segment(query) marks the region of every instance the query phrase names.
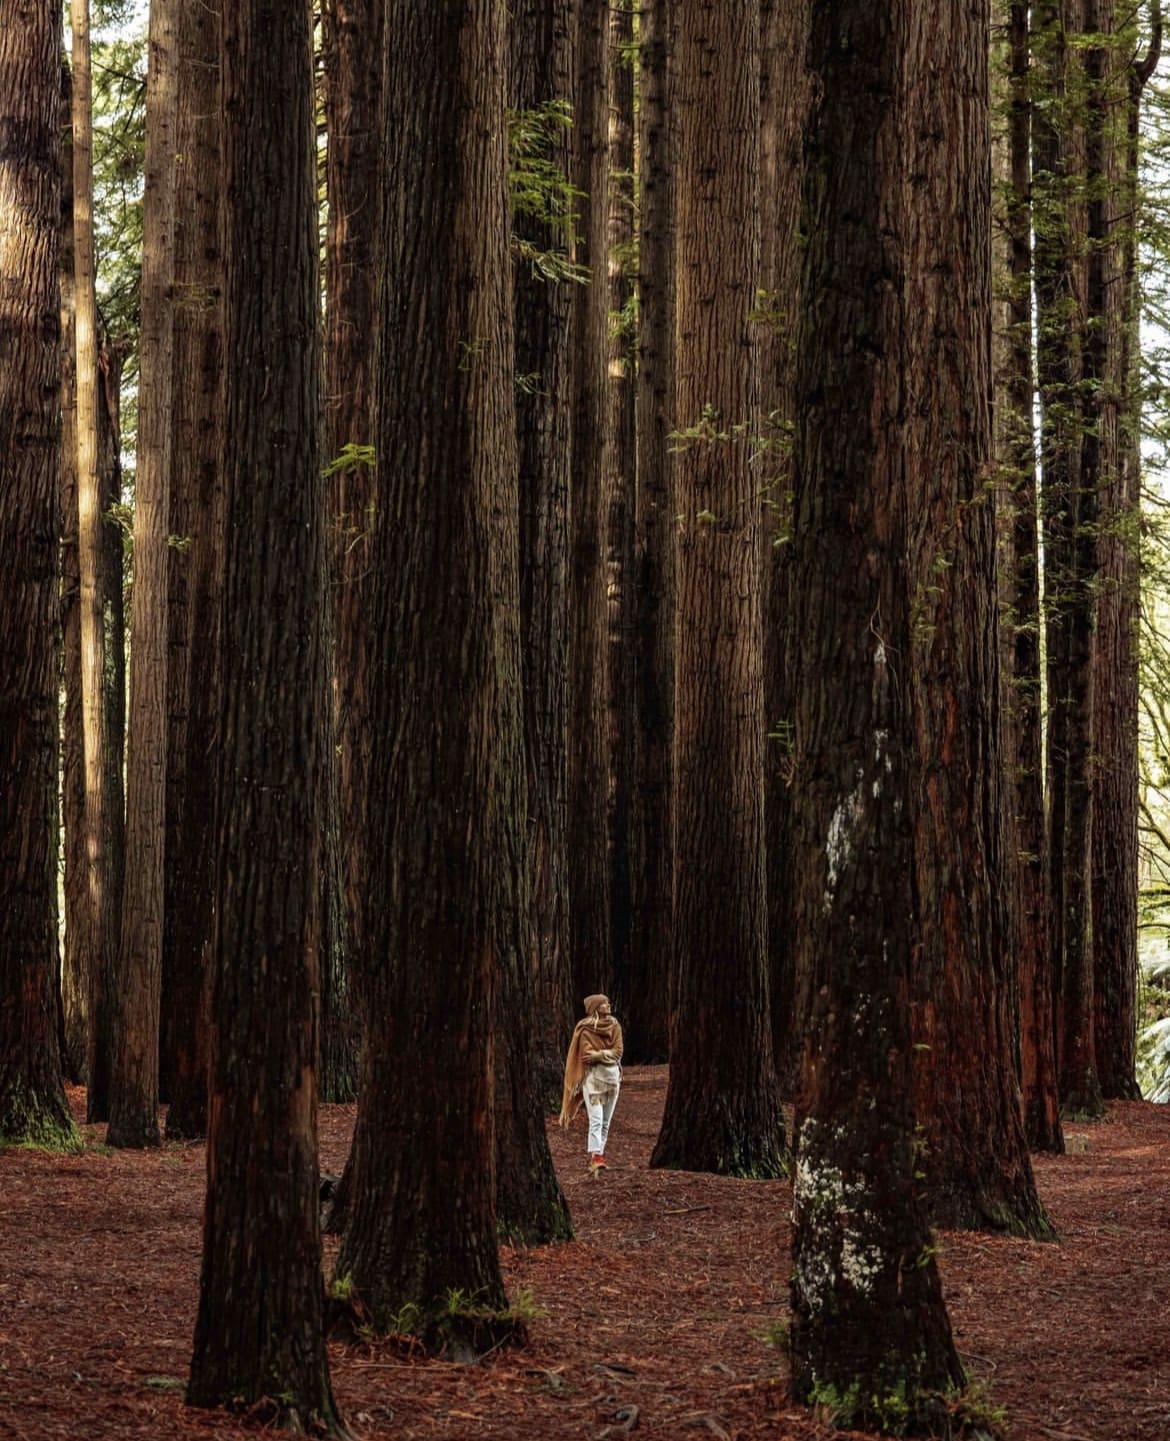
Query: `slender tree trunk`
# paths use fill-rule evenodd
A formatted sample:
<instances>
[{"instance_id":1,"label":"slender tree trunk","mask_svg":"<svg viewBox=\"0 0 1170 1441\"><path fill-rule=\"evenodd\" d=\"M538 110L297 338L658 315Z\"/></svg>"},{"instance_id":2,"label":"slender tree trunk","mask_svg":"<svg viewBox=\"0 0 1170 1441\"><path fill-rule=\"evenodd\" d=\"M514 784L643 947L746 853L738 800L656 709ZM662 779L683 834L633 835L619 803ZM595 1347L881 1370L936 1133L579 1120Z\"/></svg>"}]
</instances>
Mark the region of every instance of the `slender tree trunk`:
<instances>
[{"instance_id":1,"label":"slender tree trunk","mask_svg":"<svg viewBox=\"0 0 1170 1441\"><path fill-rule=\"evenodd\" d=\"M0 501L0 552L4 557L0 618L0 875L0 1143L65 1148L78 1142L63 1089L58 1036L61 1022L57 975L57 568L60 534L60 299L58 273L60 234L60 86L61 10L50 0L31 5L2 0L0 7L0 233Z\"/></svg>"},{"instance_id":2,"label":"slender tree trunk","mask_svg":"<svg viewBox=\"0 0 1170 1441\"><path fill-rule=\"evenodd\" d=\"M1038 390L1040 395L1045 628L1048 701L1046 769L1056 1060L1062 1106L1077 1114L1099 1114L1101 1101L1092 1036L1091 895L1090 879L1091 799L1092 632L1095 604L1092 588L1096 494L1084 467L1096 468L1095 441L1086 441L1086 375L1093 362L1087 353L1088 226L1085 79L1078 38L1085 30L1084 0L1034 5L1034 47L1044 102L1035 112L1033 147Z\"/></svg>"},{"instance_id":3,"label":"slender tree trunk","mask_svg":"<svg viewBox=\"0 0 1170 1441\"><path fill-rule=\"evenodd\" d=\"M91 1121L107 1120L109 1104L113 970L119 936L117 895L110 874L110 848L115 819L113 798L107 795L106 646L102 580L103 524L98 463L98 378L93 219L92 90L88 0L76 0L71 9L72 30L75 296L78 472L78 544L81 598L82 683L85 769L85 850L88 860L87 970L89 981L89 1050L87 1062L87 1118Z\"/></svg>"},{"instance_id":4,"label":"slender tree trunk","mask_svg":"<svg viewBox=\"0 0 1170 1441\"><path fill-rule=\"evenodd\" d=\"M500 916L494 1071L495 1203L498 1237L514 1244L537 1244L572 1238L571 1224L549 1151L544 1118L559 1089L560 1054L567 1031L553 1001L568 1002L563 896L549 893L554 872L564 884L564 622L545 630L565 601L565 519L570 413L565 392L571 300L566 282L552 280L521 254L513 263L514 373L526 379L514 387L514 432L519 458L516 527L515 575L507 575L507 589L520 597L520 617L504 617L508 651L520 654L520 673L529 675L519 728L523 757L502 774L508 808L529 816L525 844L537 897L521 882L513 917ZM547 107L570 96L574 14L561 0L542 0L510 11L508 84L514 126L520 127L542 157L568 176L569 140ZM513 217L521 248L545 253L564 249L565 229L519 212ZM560 715L556 736L545 728L553 711ZM553 815L549 803L554 789L563 802Z\"/></svg>"},{"instance_id":5,"label":"slender tree trunk","mask_svg":"<svg viewBox=\"0 0 1170 1441\"><path fill-rule=\"evenodd\" d=\"M1112 37L1102 59L1103 170L1106 181L1101 287L1102 314L1098 323L1108 347L1102 404L1111 423L1101 429L1111 445L1102 486L1097 542L1098 606L1094 659L1096 692L1102 699L1094 714L1092 909L1094 925L1094 1037L1099 1077L1104 1098L1140 1098L1136 1080L1138 857L1138 780L1140 444L1136 414L1138 380L1134 363L1138 338L1138 303L1133 286L1135 231L1138 224L1137 144L1142 63L1127 63L1136 37L1136 18L1107 4L1097 18Z\"/></svg>"},{"instance_id":6,"label":"slender tree trunk","mask_svg":"<svg viewBox=\"0 0 1170 1441\"><path fill-rule=\"evenodd\" d=\"M569 585L567 817L567 848L572 874L569 902L571 972L578 998L611 986L610 895L606 847L606 801L609 781L606 739L607 631L605 528L602 479L608 468L611 442L607 421L608 289L606 281L606 248L608 209L608 80L609 0L594 0L580 7L574 140L574 183L582 195L576 259L590 271L589 283L577 289L574 338L573 433L569 515Z\"/></svg>"},{"instance_id":7,"label":"slender tree trunk","mask_svg":"<svg viewBox=\"0 0 1170 1441\"><path fill-rule=\"evenodd\" d=\"M338 1262L378 1329L408 1325L428 1346L448 1345L456 1356L482 1351L509 1333L495 1231L493 1051L497 976L526 960L525 798L520 703L519 585L506 135L503 126L506 56L503 0L474 0L459 8L408 0L388 11L384 162L395 187L385 206L384 255L395 284L384 293L377 443L388 495L373 536L376 589L372 625L380 644L370 692L372 725L381 742L370 762L370 866L385 879L383 904L370 917L370 962L362 983L370 1005L353 1148L349 1219ZM512 1014L505 1024L522 1028L528 1018Z\"/></svg>"},{"instance_id":8,"label":"slender tree trunk","mask_svg":"<svg viewBox=\"0 0 1170 1441\"><path fill-rule=\"evenodd\" d=\"M178 38L179 96L177 147L184 160L177 173L175 241L174 373L183 380L174 388L170 530L179 540L168 556L168 715L166 864L160 1060L168 1140L206 1135L208 1063L207 974L213 925L214 855L214 757L218 716L220 555L222 550L223 284L220 183L222 160L220 107L218 11L199 5L182 8Z\"/></svg>"},{"instance_id":9,"label":"slender tree trunk","mask_svg":"<svg viewBox=\"0 0 1170 1441\"><path fill-rule=\"evenodd\" d=\"M163 927L167 722L167 547L170 478L176 139L178 85L177 12L170 0L151 0L150 17L145 172L138 450L135 492L134 563L127 781L126 853L107 1143L116 1147L158 1146L158 1056Z\"/></svg>"},{"instance_id":10,"label":"slender tree trunk","mask_svg":"<svg viewBox=\"0 0 1170 1441\"><path fill-rule=\"evenodd\" d=\"M796 1110L792 1294L792 1392L801 1401L833 1405L839 1424L931 1431L944 1427L938 1396L964 1381L947 1318L920 1181L911 1003L923 918L917 898L915 817L920 779L909 679L917 575L907 573L913 511L909 492L929 453L919 446L920 411L908 405L902 384L921 386L927 357L917 353L907 286L928 257L912 247L910 206L929 202L904 188L904 138L915 122L906 80L942 60L941 46L962 42L968 54L988 38L970 10L962 34L914 29L915 4L836 0L813 7L809 57L814 94L806 153L793 538L793 623L804 644L794 732L793 796L796 960L816 996L812 1029L806 1034ZM978 159L961 153L944 157L962 167Z\"/></svg>"},{"instance_id":11,"label":"slender tree trunk","mask_svg":"<svg viewBox=\"0 0 1170 1441\"><path fill-rule=\"evenodd\" d=\"M1162 6L1155 0L1149 7L1149 41L1145 55L1131 63L1126 74L1126 96L1123 131L1120 186L1116 203L1115 270L1123 290L1119 366L1122 379L1117 490L1107 501L1115 518L1113 526L1104 525L1102 566L1117 589L1102 592L1101 634L1109 631L1113 675L1106 685L1119 687L1115 734L1098 739L1097 746L1107 754L1098 803L1101 820L1094 835L1094 916L1099 918L1100 943L1095 949L1095 1029L1103 1094L1108 1098L1137 1096L1134 1080L1136 958L1131 930L1136 918L1129 891L1136 885L1136 707L1138 626L1140 618L1140 557L1139 521L1141 467L1140 334L1141 305L1137 271L1141 103L1144 90L1162 55ZM1113 874L1122 878L1116 896L1110 886Z\"/></svg>"},{"instance_id":12,"label":"slender tree trunk","mask_svg":"<svg viewBox=\"0 0 1170 1441\"><path fill-rule=\"evenodd\" d=\"M61 621L62 643L61 796L64 926L61 984L63 1012L63 1070L69 1081L85 1083L88 1043L89 966L87 956L88 908L88 865L85 847L85 772L81 670L80 577L78 531L76 354L73 213L72 81L68 66L62 66L62 187L59 271L61 331Z\"/></svg>"},{"instance_id":13,"label":"slender tree trunk","mask_svg":"<svg viewBox=\"0 0 1170 1441\"><path fill-rule=\"evenodd\" d=\"M1037 471L1033 434L1034 380L1033 360L1030 49L1027 0L1008 0L1004 5L1004 140L1003 233L1005 254L1003 363L997 394L998 445L1008 512L1001 553L1006 559L1003 599L1007 617L1004 669L1004 767L1008 804L1006 862L1014 871L1015 886L1013 954L1018 975L1020 1079L1026 1137L1033 1150L1063 1152L1053 1041L1047 846L1044 818L1040 558Z\"/></svg>"},{"instance_id":14,"label":"slender tree trunk","mask_svg":"<svg viewBox=\"0 0 1170 1441\"><path fill-rule=\"evenodd\" d=\"M671 851L674 576L670 433L674 427L674 144L672 94L672 52L675 0L647 0L639 15L638 169L639 173L637 439L635 515L636 707L631 964L626 984L627 1059L655 1063L667 1059L673 969Z\"/></svg>"},{"instance_id":15,"label":"slender tree trunk","mask_svg":"<svg viewBox=\"0 0 1170 1441\"><path fill-rule=\"evenodd\" d=\"M611 947L618 1007L628 1016L624 1003L632 957L632 799L636 705L635 695L633 527L636 470L635 357L631 343L636 276L634 253L636 212L634 130L634 0L619 0L611 6L609 40L609 197L607 239L607 273L609 324L608 363L608 463L602 478L602 505L605 529L607 613L607 747L608 755L607 820Z\"/></svg>"},{"instance_id":16,"label":"slender tree trunk","mask_svg":"<svg viewBox=\"0 0 1170 1441\"><path fill-rule=\"evenodd\" d=\"M337 759L336 798L327 823L339 854L328 870L339 864L343 910L342 953L328 966L324 994L323 1076L336 1100L356 1086L356 998L348 987L349 959L364 953L365 908L375 889L366 870L368 768L371 745L367 692L370 666L371 538L374 511L382 502L380 471L366 460L342 461L346 446L372 446L374 437L373 395L378 362L379 295L382 170L378 160L382 121L384 0L331 0L323 9L328 215L326 250L325 371L325 443L330 469L330 548L333 622L333 704Z\"/></svg>"},{"instance_id":17,"label":"slender tree trunk","mask_svg":"<svg viewBox=\"0 0 1170 1441\"><path fill-rule=\"evenodd\" d=\"M792 950L790 804L793 697L789 680L794 667L786 652L804 643L788 625L792 469L791 446L795 418L796 338L800 280L799 222L804 122L809 98L805 56L809 16L806 0L765 0L761 7L761 265L758 321L763 384L760 469L763 504L765 747L765 824L767 867L767 956L771 994L773 1046L781 1081L792 1079L798 1061L803 1017L809 1014L811 998L795 976Z\"/></svg>"},{"instance_id":18,"label":"slender tree trunk","mask_svg":"<svg viewBox=\"0 0 1170 1441\"><path fill-rule=\"evenodd\" d=\"M225 227L225 544L221 620L223 684L216 776L217 856L207 1190L199 1309L187 1396L195 1406L263 1406L291 1428L343 1433L331 1390L324 1336L318 1201L317 1095L321 826L328 724L326 659L320 621L326 574L324 493L321 479L315 118L310 11L278 0L239 0L223 11L221 49L225 194L231 199Z\"/></svg>"},{"instance_id":19,"label":"slender tree trunk","mask_svg":"<svg viewBox=\"0 0 1170 1441\"><path fill-rule=\"evenodd\" d=\"M679 0L675 102L680 139L676 186L677 217L676 392L680 439L675 471L677 609L676 613L673 774L675 779L673 928L678 959L677 1008L671 1027L671 1070L662 1127L652 1158L655 1166L759 1177L780 1174L784 1129L773 1066L764 946L763 715L760 494L751 455L759 426L754 314L759 270L759 88L742 80L758 64L759 10L750 0L713 7L708 0Z\"/></svg>"},{"instance_id":20,"label":"slender tree trunk","mask_svg":"<svg viewBox=\"0 0 1170 1441\"><path fill-rule=\"evenodd\" d=\"M522 256L513 265L515 308L515 375L528 378L515 392L519 476L520 598L525 752L529 810L528 865L533 883L529 956L532 998L531 1047L534 1085L550 1110L559 1104L565 1047L575 1013L569 964L568 914L571 879L566 833L568 581L568 504L572 434L572 327L576 304L575 287L567 281L545 278ZM517 115L529 115L557 100L571 104L576 92L575 56L579 19L576 0L520 0L511 8L509 105ZM518 214L513 221L518 236L541 251L565 246L565 232ZM547 158L566 178L572 174L572 129L553 125L547 135Z\"/></svg>"}]
</instances>

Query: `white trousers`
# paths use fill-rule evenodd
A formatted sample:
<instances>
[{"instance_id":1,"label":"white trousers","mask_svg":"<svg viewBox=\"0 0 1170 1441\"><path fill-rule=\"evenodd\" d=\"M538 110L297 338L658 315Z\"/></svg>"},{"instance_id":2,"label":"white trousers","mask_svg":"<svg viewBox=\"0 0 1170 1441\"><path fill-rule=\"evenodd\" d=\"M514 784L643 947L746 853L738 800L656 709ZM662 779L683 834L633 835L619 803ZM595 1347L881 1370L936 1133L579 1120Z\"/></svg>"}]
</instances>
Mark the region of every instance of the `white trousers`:
<instances>
[{"instance_id":1,"label":"white trousers","mask_svg":"<svg viewBox=\"0 0 1170 1441\"><path fill-rule=\"evenodd\" d=\"M609 1133L611 1119L618 1099L620 1087L614 1087L596 1094L583 1087L582 1095L589 1123L588 1140L588 1149L591 1154L603 1154Z\"/></svg>"}]
</instances>

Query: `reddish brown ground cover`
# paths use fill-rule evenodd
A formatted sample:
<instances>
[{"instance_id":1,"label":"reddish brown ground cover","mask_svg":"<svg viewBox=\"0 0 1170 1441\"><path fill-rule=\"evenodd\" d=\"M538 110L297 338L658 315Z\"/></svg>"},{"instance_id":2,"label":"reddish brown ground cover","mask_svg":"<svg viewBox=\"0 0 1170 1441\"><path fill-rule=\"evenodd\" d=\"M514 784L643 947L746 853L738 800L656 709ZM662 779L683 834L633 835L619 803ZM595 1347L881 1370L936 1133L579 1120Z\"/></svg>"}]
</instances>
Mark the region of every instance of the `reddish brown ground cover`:
<instances>
[{"instance_id":1,"label":"reddish brown ground cover","mask_svg":"<svg viewBox=\"0 0 1170 1441\"><path fill-rule=\"evenodd\" d=\"M786 1318L789 1187L647 1169L666 1085L664 1068L629 1069L610 1141L611 1170L597 1183L586 1179L581 1120L567 1137L553 1127L552 1146L578 1229L573 1245L504 1254L509 1284L529 1289L544 1314L532 1324L530 1346L469 1366L414 1359L389 1343L330 1347L335 1393L352 1428L363 1439L620 1438L629 1433L667 1438L824 1438L843 1435L786 1400L783 1357L764 1337ZM204 1148L178 1144L147 1154L93 1150L70 1158L20 1151L0 1152L0 1438L4 1441L97 1438L255 1438L259 1422L187 1409L181 1402L197 1301ZM1012 1441L1169 1441L1170 1367L1162 1309L1170 1292L1170 1109L1137 1103L1114 1106L1104 1124L1069 1127L1070 1154L1037 1161L1044 1198L1061 1236L1054 1245L949 1233L942 1238L944 1279L960 1351L991 1402L1005 1409ZM326 1107L322 1119L322 1166L339 1172L346 1155L353 1108ZM89 1140L100 1142L103 1128L85 1128Z\"/></svg>"}]
</instances>

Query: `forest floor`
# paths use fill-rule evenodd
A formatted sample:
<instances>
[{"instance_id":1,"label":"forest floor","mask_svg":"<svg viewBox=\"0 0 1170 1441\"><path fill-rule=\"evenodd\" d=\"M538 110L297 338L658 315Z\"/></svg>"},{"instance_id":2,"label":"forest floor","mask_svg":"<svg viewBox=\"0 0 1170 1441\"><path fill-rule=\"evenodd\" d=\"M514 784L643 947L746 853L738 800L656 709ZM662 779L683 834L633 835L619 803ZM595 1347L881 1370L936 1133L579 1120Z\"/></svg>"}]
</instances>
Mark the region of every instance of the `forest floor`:
<instances>
[{"instance_id":1,"label":"forest floor","mask_svg":"<svg viewBox=\"0 0 1170 1441\"><path fill-rule=\"evenodd\" d=\"M628 1067L610 1142L611 1168L595 1183L586 1176L582 1117L567 1136L551 1126L552 1151L573 1213L577 1240L568 1245L502 1253L508 1285L530 1290L540 1311L525 1350L501 1351L475 1365L414 1359L389 1343L329 1346L335 1396L355 1435L366 1441L540 1441L544 1438L624 1438L821 1441L847 1436L787 1400L784 1355L767 1341L787 1319L789 1186L647 1169L664 1099L666 1070ZM198 1291L204 1147L178 1143L147 1154L102 1149L103 1127L84 1127L90 1150L68 1158L21 1150L0 1152L0 1441L234 1440L257 1435L258 1424L182 1404ZM1040 1188L1060 1239L1046 1244L972 1234L944 1233L941 1271L958 1347L986 1403L1004 1411L1011 1441L1169 1441L1170 1363L1164 1308L1170 1295L1170 1107L1116 1104L1101 1124L1068 1126L1068 1155L1036 1158ZM346 1159L354 1108L322 1108L322 1169L340 1172ZM80 1117L85 1096L76 1090L70 1097Z\"/></svg>"}]
</instances>

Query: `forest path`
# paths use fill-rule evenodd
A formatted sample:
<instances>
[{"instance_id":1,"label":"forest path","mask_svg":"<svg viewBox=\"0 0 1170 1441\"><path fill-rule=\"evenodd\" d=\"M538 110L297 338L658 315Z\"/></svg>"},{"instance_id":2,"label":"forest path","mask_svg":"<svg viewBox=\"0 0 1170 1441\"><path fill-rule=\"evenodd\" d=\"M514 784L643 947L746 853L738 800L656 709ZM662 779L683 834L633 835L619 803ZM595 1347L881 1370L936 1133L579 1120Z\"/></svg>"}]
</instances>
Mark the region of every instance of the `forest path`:
<instances>
[{"instance_id":1,"label":"forest path","mask_svg":"<svg viewBox=\"0 0 1170 1441\"><path fill-rule=\"evenodd\" d=\"M389 1344L329 1348L336 1396L355 1433L368 1441L522 1441L637 1436L823 1441L847 1436L786 1402L782 1356L765 1337L787 1319L789 1186L647 1169L665 1093L666 1068L628 1068L607 1155L612 1167L594 1182L587 1174L583 1117L565 1134L550 1122L551 1146L573 1213L578 1238L570 1245L503 1252L508 1286L528 1289L540 1311L528 1347L473 1366L417 1361ZM204 1147L178 1144L153 1153L91 1151L73 1158L0 1151L0 1438L4 1441L172 1441L197 1436L232 1441L258 1434L227 1415L195 1412L182 1405L198 1287ZM1170 1436L1170 1363L1162 1311L1170 1286L1170 1108L1129 1102L1113 1106L1105 1123L1069 1127L1069 1155L1036 1158L1041 1190L1061 1238L1050 1244L948 1232L942 1239L944 1284L960 1351L992 1404L1006 1409L1012 1441L1166 1441ZM347 1153L353 1107L322 1108L322 1169L341 1170ZM100 1143L103 1127L85 1127L88 1139Z\"/></svg>"}]
</instances>

